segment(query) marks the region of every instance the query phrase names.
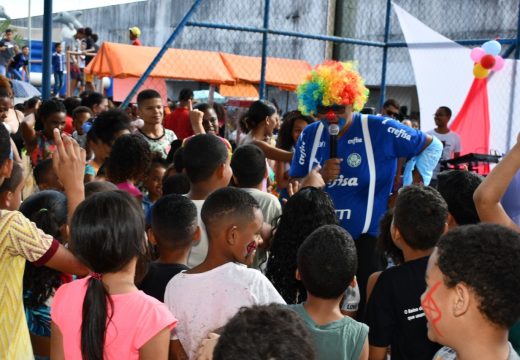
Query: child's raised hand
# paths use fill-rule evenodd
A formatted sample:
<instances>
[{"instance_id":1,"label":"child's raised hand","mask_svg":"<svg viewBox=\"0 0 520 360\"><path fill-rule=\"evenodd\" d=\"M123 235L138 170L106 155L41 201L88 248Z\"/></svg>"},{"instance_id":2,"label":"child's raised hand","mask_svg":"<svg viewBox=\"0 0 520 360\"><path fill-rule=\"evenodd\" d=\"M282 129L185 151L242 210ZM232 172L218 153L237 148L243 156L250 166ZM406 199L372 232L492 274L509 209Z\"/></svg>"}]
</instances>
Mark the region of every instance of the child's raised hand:
<instances>
[{"instance_id":1,"label":"child's raised hand","mask_svg":"<svg viewBox=\"0 0 520 360\"><path fill-rule=\"evenodd\" d=\"M54 169L58 177L63 184L66 191L74 191L80 189L83 191L83 183L86 161L86 151L80 147L78 143L69 136L65 135L61 135L58 129L54 129L54 140L56 147L56 149L52 156Z\"/></svg>"},{"instance_id":2,"label":"child's raised hand","mask_svg":"<svg viewBox=\"0 0 520 360\"><path fill-rule=\"evenodd\" d=\"M201 111L197 109L193 109L192 100L189 100L189 117L191 125L195 134L205 133L202 123L203 123L203 119L204 113Z\"/></svg>"}]
</instances>

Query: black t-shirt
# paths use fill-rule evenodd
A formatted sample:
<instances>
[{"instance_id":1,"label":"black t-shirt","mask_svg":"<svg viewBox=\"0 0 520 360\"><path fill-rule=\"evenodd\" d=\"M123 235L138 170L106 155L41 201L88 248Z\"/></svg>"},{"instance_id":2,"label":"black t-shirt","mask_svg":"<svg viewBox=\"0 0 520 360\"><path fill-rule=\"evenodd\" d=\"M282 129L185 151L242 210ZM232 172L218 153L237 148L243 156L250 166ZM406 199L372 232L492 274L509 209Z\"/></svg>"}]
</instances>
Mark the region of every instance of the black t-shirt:
<instances>
[{"instance_id":1,"label":"black t-shirt","mask_svg":"<svg viewBox=\"0 0 520 360\"><path fill-rule=\"evenodd\" d=\"M391 346L392 360L431 360L440 346L427 338L427 321L421 307L420 298L426 287L425 278L428 257L423 257L386 270L379 277L367 305L366 322L369 327L369 342L371 346L384 347Z\"/></svg>"},{"instance_id":2,"label":"black t-shirt","mask_svg":"<svg viewBox=\"0 0 520 360\"><path fill-rule=\"evenodd\" d=\"M155 262L150 265L149 271L141 283L138 288L146 293L164 303L164 297L165 289L170 279L180 272L189 269L187 266L180 264L168 264Z\"/></svg>"}]
</instances>

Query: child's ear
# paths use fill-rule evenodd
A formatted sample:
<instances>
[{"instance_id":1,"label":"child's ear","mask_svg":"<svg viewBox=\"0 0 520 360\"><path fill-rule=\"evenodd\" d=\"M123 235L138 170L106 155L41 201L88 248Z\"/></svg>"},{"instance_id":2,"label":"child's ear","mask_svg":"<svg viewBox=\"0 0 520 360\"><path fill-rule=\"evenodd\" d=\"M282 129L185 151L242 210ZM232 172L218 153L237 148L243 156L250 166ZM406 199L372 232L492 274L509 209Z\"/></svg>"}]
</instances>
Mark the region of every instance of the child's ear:
<instances>
[{"instance_id":1,"label":"child's ear","mask_svg":"<svg viewBox=\"0 0 520 360\"><path fill-rule=\"evenodd\" d=\"M8 209L10 205L13 193L9 191L5 191L1 193L0 194L0 209Z\"/></svg>"},{"instance_id":2,"label":"child's ear","mask_svg":"<svg viewBox=\"0 0 520 360\"><path fill-rule=\"evenodd\" d=\"M446 233L448 229L451 229L457 226L459 226L458 225L451 213L448 212L447 224L447 228L445 229L443 233Z\"/></svg>"},{"instance_id":3,"label":"child's ear","mask_svg":"<svg viewBox=\"0 0 520 360\"><path fill-rule=\"evenodd\" d=\"M150 227L147 231L148 242L152 245L157 245L157 242L154 234L152 229Z\"/></svg>"},{"instance_id":4,"label":"child's ear","mask_svg":"<svg viewBox=\"0 0 520 360\"><path fill-rule=\"evenodd\" d=\"M239 236L239 230L237 226L233 225L234 226L229 227L227 231L226 232L226 240L228 244L232 246L235 245Z\"/></svg>"},{"instance_id":5,"label":"child's ear","mask_svg":"<svg viewBox=\"0 0 520 360\"><path fill-rule=\"evenodd\" d=\"M463 283L459 283L452 289L455 293L453 299L452 309L452 313L454 317L459 317L464 315L468 311L470 304L472 300L470 296L471 294L467 286Z\"/></svg>"},{"instance_id":6,"label":"child's ear","mask_svg":"<svg viewBox=\"0 0 520 360\"><path fill-rule=\"evenodd\" d=\"M224 173L226 165L224 162L223 164L219 165L215 171L215 173L218 179L222 179L224 177Z\"/></svg>"},{"instance_id":7,"label":"child's ear","mask_svg":"<svg viewBox=\"0 0 520 360\"><path fill-rule=\"evenodd\" d=\"M201 236L201 230L200 226L197 226L195 231L193 235L193 244L197 244L200 240Z\"/></svg>"},{"instance_id":8,"label":"child's ear","mask_svg":"<svg viewBox=\"0 0 520 360\"><path fill-rule=\"evenodd\" d=\"M355 288L357 285L357 279L355 275L354 278L353 277L351 284L350 282L350 287Z\"/></svg>"},{"instance_id":9,"label":"child's ear","mask_svg":"<svg viewBox=\"0 0 520 360\"><path fill-rule=\"evenodd\" d=\"M297 268L295 272L295 276L296 280L301 281L301 276L299 271L298 268Z\"/></svg>"},{"instance_id":10,"label":"child's ear","mask_svg":"<svg viewBox=\"0 0 520 360\"><path fill-rule=\"evenodd\" d=\"M0 178L4 178L4 181L6 178L10 178L13 166L13 160L12 160L9 158L4 161L4 162L0 167Z\"/></svg>"}]
</instances>

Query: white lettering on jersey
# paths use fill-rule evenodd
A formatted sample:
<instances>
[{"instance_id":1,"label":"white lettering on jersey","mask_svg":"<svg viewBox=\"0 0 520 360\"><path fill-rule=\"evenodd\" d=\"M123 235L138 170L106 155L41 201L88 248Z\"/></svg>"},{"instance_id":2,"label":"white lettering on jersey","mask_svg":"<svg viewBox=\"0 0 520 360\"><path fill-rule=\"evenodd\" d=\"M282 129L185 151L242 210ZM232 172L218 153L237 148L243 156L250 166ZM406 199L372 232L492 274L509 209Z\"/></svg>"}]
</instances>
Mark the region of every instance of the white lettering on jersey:
<instances>
[{"instance_id":1,"label":"white lettering on jersey","mask_svg":"<svg viewBox=\"0 0 520 360\"><path fill-rule=\"evenodd\" d=\"M350 220L351 216L351 209L336 209L335 212L338 217L338 218L340 221L344 219Z\"/></svg>"},{"instance_id":2,"label":"white lettering on jersey","mask_svg":"<svg viewBox=\"0 0 520 360\"><path fill-rule=\"evenodd\" d=\"M353 145L358 144L356 143L361 143L363 142L361 138L357 137L355 137L353 138L348 140L347 143Z\"/></svg>"},{"instance_id":3,"label":"white lettering on jersey","mask_svg":"<svg viewBox=\"0 0 520 360\"><path fill-rule=\"evenodd\" d=\"M403 129L397 129L392 127L388 127L387 131L390 133L394 134L396 138L402 138L408 141L412 140L411 139L411 135L407 133L407 131Z\"/></svg>"},{"instance_id":4,"label":"white lettering on jersey","mask_svg":"<svg viewBox=\"0 0 520 360\"><path fill-rule=\"evenodd\" d=\"M321 141L318 146L318 148L326 147L326 145L325 141Z\"/></svg>"},{"instance_id":5,"label":"white lettering on jersey","mask_svg":"<svg viewBox=\"0 0 520 360\"><path fill-rule=\"evenodd\" d=\"M303 140L302 142L299 149L300 149L300 153L299 164L303 166L305 163L306 156L305 147L305 143Z\"/></svg>"},{"instance_id":6,"label":"white lettering on jersey","mask_svg":"<svg viewBox=\"0 0 520 360\"><path fill-rule=\"evenodd\" d=\"M358 186L358 178L355 177L351 178L347 178L342 175L340 175L340 176L330 183L329 188L336 186L344 187L346 186L350 187L354 187Z\"/></svg>"}]
</instances>

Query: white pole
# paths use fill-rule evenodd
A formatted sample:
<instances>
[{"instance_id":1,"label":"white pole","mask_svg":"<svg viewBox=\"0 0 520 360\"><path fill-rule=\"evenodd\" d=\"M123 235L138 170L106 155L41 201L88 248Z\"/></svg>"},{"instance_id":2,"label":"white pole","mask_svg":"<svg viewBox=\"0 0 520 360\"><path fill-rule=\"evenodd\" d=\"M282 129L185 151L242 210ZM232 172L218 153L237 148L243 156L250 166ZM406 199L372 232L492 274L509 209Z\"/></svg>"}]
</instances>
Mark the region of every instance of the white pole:
<instances>
[{"instance_id":1,"label":"white pole","mask_svg":"<svg viewBox=\"0 0 520 360\"><path fill-rule=\"evenodd\" d=\"M30 73L25 76L30 76L31 70L31 65L32 51L31 47L32 37L32 27L31 8L31 0L28 0L28 45L29 49L28 68L28 72Z\"/></svg>"}]
</instances>

